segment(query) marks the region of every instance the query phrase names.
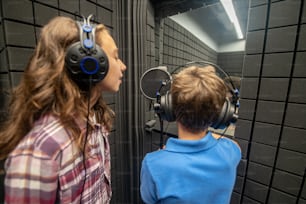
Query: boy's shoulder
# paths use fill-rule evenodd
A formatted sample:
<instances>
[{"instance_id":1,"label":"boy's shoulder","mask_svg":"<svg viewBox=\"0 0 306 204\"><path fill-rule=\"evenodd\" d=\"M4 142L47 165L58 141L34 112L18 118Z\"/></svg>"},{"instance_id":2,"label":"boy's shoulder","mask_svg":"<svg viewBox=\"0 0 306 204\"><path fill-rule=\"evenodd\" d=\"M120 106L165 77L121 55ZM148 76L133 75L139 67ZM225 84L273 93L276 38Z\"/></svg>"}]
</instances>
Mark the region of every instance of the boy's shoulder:
<instances>
[{"instance_id":1,"label":"boy's shoulder","mask_svg":"<svg viewBox=\"0 0 306 204\"><path fill-rule=\"evenodd\" d=\"M212 135L215 139L219 140L220 139L224 140L228 142L230 142L234 144L241 150L240 145L234 140L228 137L224 136L221 135L216 133L212 133Z\"/></svg>"}]
</instances>

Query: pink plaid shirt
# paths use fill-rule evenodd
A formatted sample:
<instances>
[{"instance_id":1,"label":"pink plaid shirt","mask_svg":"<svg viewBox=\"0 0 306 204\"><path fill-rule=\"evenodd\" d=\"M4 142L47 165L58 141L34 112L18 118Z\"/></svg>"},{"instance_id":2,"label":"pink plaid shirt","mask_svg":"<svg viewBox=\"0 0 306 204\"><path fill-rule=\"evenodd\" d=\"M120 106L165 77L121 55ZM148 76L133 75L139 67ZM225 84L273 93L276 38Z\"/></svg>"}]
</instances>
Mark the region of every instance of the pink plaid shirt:
<instances>
[{"instance_id":1,"label":"pink plaid shirt","mask_svg":"<svg viewBox=\"0 0 306 204\"><path fill-rule=\"evenodd\" d=\"M18 204L27 203L35 204L36 203L92 203L97 203L102 204L110 202L111 196L110 163L110 155L108 137L108 132L99 124L95 124L95 129L87 143L92 145L86 158L86 171L84 168L83 155L79 152L72 139L59 121L59 119L49 115L42 118L36 122L34 127L25 137L9 156L5 165L6 170L5 185L5 202ZM86 132L86 121L79 126Z\"/></svg>"}]
</instances>

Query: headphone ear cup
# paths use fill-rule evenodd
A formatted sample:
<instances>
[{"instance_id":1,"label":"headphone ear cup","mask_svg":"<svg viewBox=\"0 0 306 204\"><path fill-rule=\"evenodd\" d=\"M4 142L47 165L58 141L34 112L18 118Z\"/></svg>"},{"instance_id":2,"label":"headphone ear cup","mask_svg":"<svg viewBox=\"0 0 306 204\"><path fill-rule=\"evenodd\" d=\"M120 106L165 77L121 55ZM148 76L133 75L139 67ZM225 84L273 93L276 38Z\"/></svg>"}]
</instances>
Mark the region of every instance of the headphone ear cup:
<instances>
[{"instance_id":1,"label":"headphone ear cup","mask_svg":"<svg viewBox=\"0 0 306 204\"><path fill-rule=\"evenodd\" d=\"M211 127L215 128L213 129L219 129L217 128L223 129L226 127L237 118L236 116L236 112L235 105L234 105L226 98L225 102L224 103L218 118L212 125Z\"/></svg>"},{"instance_id":2,"label":"headphone ear cup","mask_svg":"<svg viewBox=\"0 0 306 204\"><path fill-rule=\"evenodd\" d=\"M160 115L161 119L165 120L169 122L172 122L176 120L174 112L172 105L172 96L170 92L168 91L167 90L166 94L161 96L160 99Z\"/></svg>"},{"instance_id":3,"label":"headphone ear cup","mask_svg":"<svg viewBox=\"0 0 306 204\"><path fill-rule=\"evenodd\" d=\"M72 80L76 82L80 89L86 90L99 82L104 79L107 73L109 68L109 64L107 56L101 47L95 43L95 27L97 26L91 24L90 20L92 16L91 14L88 18L83 18L84 22L78 21L76 23L79 29L80 38L78 42L74 43L67 48L65 59L65 64L70 75Z\"/></svg>"},{"instance_id":4,"label":"headphone ear cup","mask_svg":"<svg viewBox=\"0 0 306 204\"><path fill-rule=\"evenodd\" d=\"M68 47L65 59L67 69L72 79L81 87L88 87L90 83L95 84L99 82L104 79L108 72L109 66L107 55L105 53L97 44L94 50L88 56L87 52L89 51L85 51L80 42L77 42Z\"/></svg>"}]
</instances>

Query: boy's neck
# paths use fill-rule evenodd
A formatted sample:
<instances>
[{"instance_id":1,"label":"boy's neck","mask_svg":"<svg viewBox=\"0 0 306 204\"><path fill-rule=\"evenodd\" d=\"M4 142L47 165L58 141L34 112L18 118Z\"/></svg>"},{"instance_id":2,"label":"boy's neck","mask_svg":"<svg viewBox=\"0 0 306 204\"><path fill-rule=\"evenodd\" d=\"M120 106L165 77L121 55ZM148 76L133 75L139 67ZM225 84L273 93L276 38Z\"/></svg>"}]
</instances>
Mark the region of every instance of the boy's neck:
<instances>
[{"instance_id":1,"label":"boy's neck","mask_svg":"<svg viewBox=\"0 0 306 204\"><path fill-rule=\"evenodd\" d=\"M208 129L206 129L202 131L195 133L192 132L185 128L181 123L177 122L178 132L178 138L184 140L197 140L201 139L206 136Z\"/></svg>"}]
</instances>

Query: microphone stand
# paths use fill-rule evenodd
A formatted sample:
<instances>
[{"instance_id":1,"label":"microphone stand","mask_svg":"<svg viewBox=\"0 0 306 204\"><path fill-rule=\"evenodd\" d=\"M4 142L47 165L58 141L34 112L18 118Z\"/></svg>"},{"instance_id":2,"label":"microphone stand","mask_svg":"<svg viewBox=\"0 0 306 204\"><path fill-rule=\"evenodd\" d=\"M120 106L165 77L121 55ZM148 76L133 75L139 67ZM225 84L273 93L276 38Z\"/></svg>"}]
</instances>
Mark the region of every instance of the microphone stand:
<instances>
[{"instance_id":1,"label":"microphone stand","mask_svg":"<svg viewBox=\"0 0 306 204\"><path fill-rule=\"evenodd\" d=\"M158 113L160 124L160 149L163 149L164 144L163 143L163 121Z\"/></svg>"},{"instance_id":2,"label":"microphone stand","mask_svg":"<svg viewBox=\"0 0 306 204\"><path fill-rule=\"evenodd\" d=\"M156 93L156 97L157 103L154 104L154 109L156 114L158 115L160 124L160 142L159 144L161 150L163 147L163 120L161 116L160 107L160 99L161 95L160 94L160 90Z\"/></svg>"}]
</instances>

